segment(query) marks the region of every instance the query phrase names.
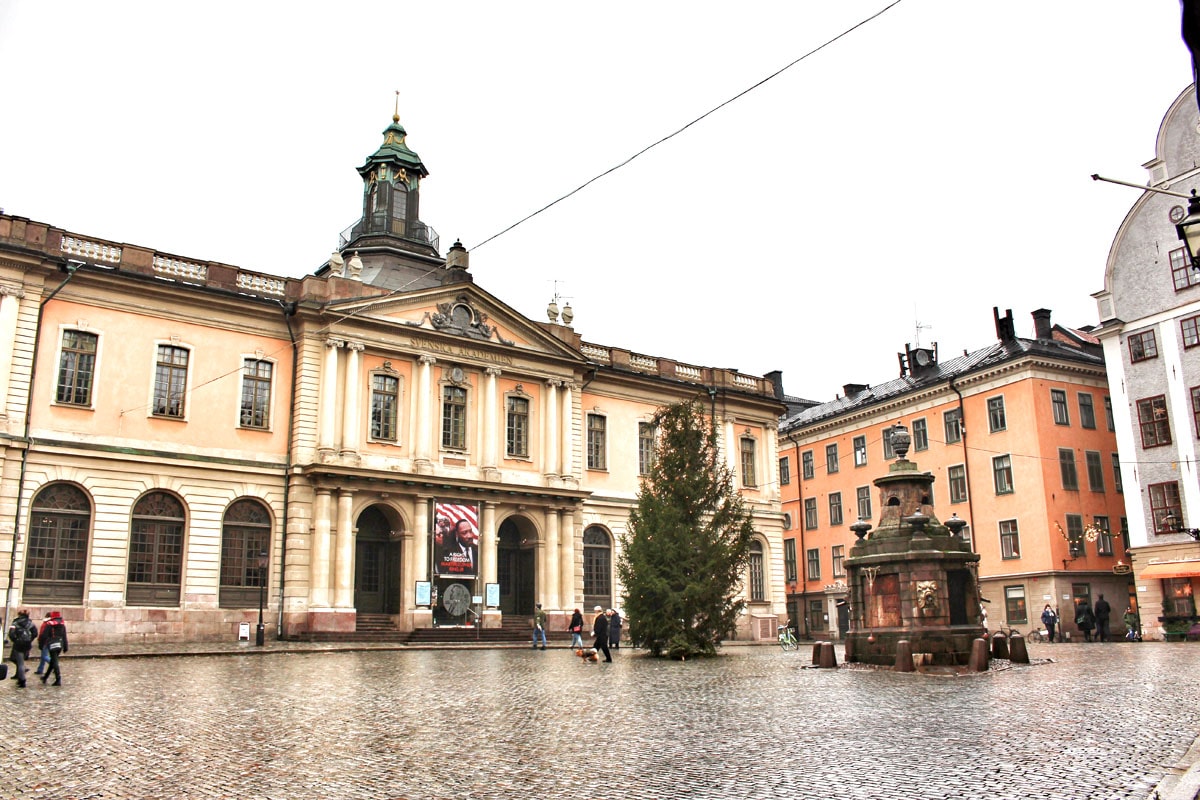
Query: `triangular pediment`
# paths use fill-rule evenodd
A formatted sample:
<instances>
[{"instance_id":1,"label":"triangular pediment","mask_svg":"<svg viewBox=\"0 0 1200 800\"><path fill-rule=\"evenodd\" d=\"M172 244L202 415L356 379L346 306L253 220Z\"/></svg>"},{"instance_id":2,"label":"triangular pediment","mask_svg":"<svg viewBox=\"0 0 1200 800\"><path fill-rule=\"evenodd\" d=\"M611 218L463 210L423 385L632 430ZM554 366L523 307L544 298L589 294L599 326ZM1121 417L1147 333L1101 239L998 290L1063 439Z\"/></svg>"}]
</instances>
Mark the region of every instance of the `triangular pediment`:
<instances>
[{"instance_id":1,"label":"triangular pediment","mask_svg":"<svg viewBox=\"0 0 1200 800\"><path fill-rule=\"evenodd\" d=\"M489 346L523 353L582 360L580 353L489 293L472 283L459 283L380 298L355 300L330 304L327 310L367 324L394 326L396 335L406 335L418 341L424 336L445 346Z\"/></svg>"}]
</instances>

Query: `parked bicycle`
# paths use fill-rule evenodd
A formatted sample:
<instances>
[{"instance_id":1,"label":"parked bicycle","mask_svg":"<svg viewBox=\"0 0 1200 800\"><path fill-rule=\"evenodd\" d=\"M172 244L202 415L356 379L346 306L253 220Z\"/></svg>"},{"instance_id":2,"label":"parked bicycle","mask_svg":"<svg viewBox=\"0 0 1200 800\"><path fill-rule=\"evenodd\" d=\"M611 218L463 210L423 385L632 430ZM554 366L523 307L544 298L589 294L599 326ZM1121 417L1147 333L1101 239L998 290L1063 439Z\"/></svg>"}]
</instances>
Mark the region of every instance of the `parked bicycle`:
<instances>
[{"instance_id":1,"label":"parked bicycle","mask_svg":"<svg viewBox=\"0 0 1200 800\"><path fill-rule=\"evenodd\" d=\"M791 627L787 625L780 625L778 628L778 640L781 647L784 652L791 650L796 650L798 647L798 642Z\"/></svg>"}]
</instances>

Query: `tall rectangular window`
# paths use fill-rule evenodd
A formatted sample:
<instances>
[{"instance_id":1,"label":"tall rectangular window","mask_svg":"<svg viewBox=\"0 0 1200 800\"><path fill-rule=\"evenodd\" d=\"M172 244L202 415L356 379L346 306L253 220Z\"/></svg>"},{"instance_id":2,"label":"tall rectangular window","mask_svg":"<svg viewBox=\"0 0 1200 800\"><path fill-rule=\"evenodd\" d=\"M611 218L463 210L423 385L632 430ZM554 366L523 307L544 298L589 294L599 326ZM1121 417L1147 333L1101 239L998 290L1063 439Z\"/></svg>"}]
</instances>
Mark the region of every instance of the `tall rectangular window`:
<instances>
[{"instance_id":1,"label":"tall rectangular window","mask_svg":"<svg viewBox=\"0 0 1200 800\"><path fill-rule=\"evenodd\" d=\"M780 485L790 485L790 458L785 456L779 459L779 463Z\"/></svg>"},{"instance_id":2,"label":"tall rectangular window","mask_svg":"<svg viewBox=\"0 0 1200 800\"><path fill-rule=\"evenodd\" d=\"M927 424L925 418L920 418L912 421L912 446L914 451L923 451L928 449L929 445Z\"/></svg>"},{"instance_id":3,"label":"tall rectangular window","mask_svg":"<svg viewBox=\"0 0 1200 800\"><path fill-rule=\"evenodd\" d=\"M817 502L816 498L805 498L804 503L805 527L808 531L818 528L818 523Z\"/></svg>"},{"instance_id":4,"label":"tall rectangular window","mask_svg":"<svg viewBox=\"0 0 1200 800\"><path fill-rule=\"evenodd\" d=\"M586 444L587 450L587 469L602 470L606 469L606 417L596 414L587 414Z\"/></svg>"},{"instance_id":5,"label":"tall rectangular window","mask_svg":"<svg viewBox=\"0 0 1200 800\"><path fill-rule=\"evenodd\" d=\"M1063 490L1077 491L1079 489L1075 455L1073 449L1069 448L1059 448L1058 452L1059 456L1060 470Z\"/></svg>"},{"instance_id":6,"label":"tall rectangular window","mask_svg":"<svg viewBox=\"0 0 1200 800\"><path fill-rule=\"evenodd\" d=\"M819 549L814 548L807 551L807 580L819 580L821 576L819 553Z\"/></svg>"},{"instance_id":7,"label":"tall rectangular window","mask_svg":"<svg viewBox=\"0 0 1200 800\"><path fill-rule=\"evenodd\" d=\"M372 375L370 407L370 435L372 439L386 441L396 441L398 436L399 381L397 377L386 374L376 373Z\"/></svg>"},{"instance_id":8,"label":"tall rectangular window","mask_svg":"<svg viewBox=\"0 0 1200 800\"><path fill-rule=\"evenodd\" d=\"M638 422L638 443L639 475L649 475L654 464L655 452L655 426L648 422Z\"/></svg>"},{"instance_id":9,"label":"tall rectangular window","mask_svg":"<svg viewBox=\"0 0 1200 800\"><path fill-rule=\"evenodd\" d=\"M1081 427L1085 429L1096 429L1096 423L1095 412L1093 402L1093 396L1089 393L1081 393L1078 393L1078 401Z\"/></svg>"},{"instance_id":10,"label":"tall rectangular window","mask_svg":"<svg viewBox=\"0 0 1200 800\"><path fill-rule=\"evenodd\" d=\"M965 466L961 464L948 467L947 474L949 486L949 497L951 503L961 503L967 501L967 486Z\"/></svg>"},{"instance_id":11,"label":"tall rectangular window","mask_svg":"<svg viewBox=\"0 0 1200 800\"><path fill-rule=\"evenodd\" d=\"M827 474L832 474L839 471L838 454L838 448L837 443L826 446L826 453L827 467L826 465Z\"/></svg>"},{"instance_id":12,"label":"tall rectangular window","mask_svg":"<svg viewBox=\"0 0 1200 800\"><path fill-rule=\"evenodd\" d=\"M757 487L756 470L756 441L751 438L741 438L740 443L740 457L742 486L747 487Z\"/></svg>"},{"instance_id":13,"label":"tall rectangular window","mask_svg":"<svg viewBox=\"0 0 1200 800\"><path fill-rule=\"evenodd\" d=\"M1127 340L1131 362L1138 362L1155 358L1158 356L1154 329L1128 335Z\"/></svg>"},{"instance_id":14,"label":"tall rectangular window","mask_svg":"<svg viewBox=\"0 0 1200 800\"><path fill-rule=\"evenodd\" d=\"M1069 410L1067 404L1067 395L1066 391L1058 389L1050 390L1053 416L1054 423L1058 425L1070 425L1070 421Z\"/></svg>"},{"instance_id":15,"label":"tall rectangular window","mask_svg":"<svg viewBox=\"0 0 1200 800\"><path fill-rule=\"evenodd\" d=\"M856 467L867 465L867 445L865 436L857 436L853 438L853 451L854 463Z\"/></svg>"},{"instance_id":16,"label":"tall rectangular window","mask_svg":"<svg viewBox=\"0 0 1200 800\"><path fill-rule=\"evenodd\" d=\"M1200 436L1200 387L1192 387L1190 391L1194 428L1198 436Z\"/></svg>"},{"instance_id":17,"label":"tall rectangular window","mask_svg":"<svg viewBox=\"0 0 1200 800\"><path fill-rule=\"evenodd\" d=\"M1200 282L1200 273L1191 267L1190 259L1184 247L1170 251L1169 256L1170 265L1174 287L1176 291L1181 291Z\"/></svg>"},{"instance_id":18,"label":"tall rectangular window","mask_svg":"<svg viewBox=\"0 0 1200 800\"><path fill-rule=\"evenodd\" d=\"M1086 553L1084 533L1083 519L1081 515L1073 514L1066 514L1067 531L1066 532L1069 544L1069 552L1072 557L1083 557Z\"/></svg>"},{"instance_id":19,"label":"tall rectangular window","mask_svg":"<svg viewBox=\"0 0 1200 800\"><path fill-rule=\"evenodd\" d=\"M80 331L68 330L63 333L57 381L56 402L60 403L87 406L91 404L92 391L98 338L95 334Z\"/></svg>"},{"instance_id":20,"label":"tall rectangular window","mask_svg":"<svg viewBox=\"0 0 1200 800\"><path fill-rule=\"evenodd\" d=\"M1105 396L1103 400L1106 419L1106 427L1109 432L1115 432L1115 420L1113 410L1112 401L1110 396Z\"/></svg>"},{"instance_id":21,"label":"tall rectangular window","mask_svg":"<svg viewBox=\"0 0 1200 800\"><path fill-rule=\"evenodd\" d=\"M858 518L868 520L872 519L871 494L871 486L864 486L856 488L856 495Z\"/></svg>"},{"instance_id":22,"label":"tall rectangular window","mask_svg":"<svg viewBox=\"0 0 1200 800\"><path fill-rule=\"evenodd\" d=\"M1006 620L1009 625L1023 625L1028 623L1028 613L1024 585L1004 586L1005 598L1005 608Z\"/></svg>"},{"instance_id":23,"label":"tall rectangular window","mask_svg":"<svg viewBox=\"0 0 1200 800\"><path fill-rule=\"evenodd\" d=\"M1094 492L1105 492L1105 485L1103 467L1100 451L1085 451L1085 459L1088 475L1089 489Z\"/></svg>"},{"instance_id":24,"label":"tall rectangular window","mask_svg":"<svg viewBox=\"0 0 1200 800\"><path fill-rule=\"evenodd\" d=\"M828 499L829 505L829 521L830 526L843 524L842 501L840 492L831 492Z\"/></svg>"},{"instance_id":25,"label":"tall rectangular window","mask_svg":"<svg viewBox=\"0 0 1200 800\"><path fill-rule=\"evenodd\" d=\"M1143 447L1149 448L1171 444L1172 440L1168 414L1164 394L1153 397L1139 400L1136 403Z\"/></svg>"},{"instance_id":26,"label":"tall rectangular window","mask_svg":"<svg viewBox=\"0 0 1200 800\"><path fill-rule=\"evenodd\" d=\"M152 410L152 415L180 418L185 417L185 397L189 352L186 348L168 345L158 345L157 352Z\"/></svg>"},{"instance_id":27,"label":"tall rectangular window","mask_svg":"<svg viewBox=\"0 0 1200 800\"><path fill-rule=\"evenodd\" d=\"M845 557L845 545L835 545L831 547L832 563L832 574L834 578L845 577L844 561Z\"/></svg>"},{"instance_id":28,"label":"tall rectangular window","mask_svg":"<svg viewBox=\"0 0 1200 800\"><path fill-rule=\"evenodd\" d=\"M1123 486L1121 472L1119 453L1114 452L1111 456L1112 462L1115 492L1123 493Z\"/></svg>"},{"instance_id":29,"label":"tall rectangular window","mask_svg":"<svg viewBox=\"0 0 1200 800\"><path fill-rule=\"evenodd\" d=\"M1200 345L1200 316L1193 316L1181 320L1181 334L1185 350Z\"/></svg>"},{"instance_id":30,"label":"tall rectangular window","mask_svg":"<svg viewBox=\"0 0 1200 800\"><path fill-rule=\"evenodd\" d=\"M882 430L881 436L883 451L883 457L885 461L893 460L896 456L892 441L893 428L889 427Z\"/></svg>"},{"instance_id":31,"label":"tall rectangular window","mask_svg":"<svg viewBox=\"0 0 1200 800\"><path fill-rule=\"evenodd\" d=\"M954 409L943 413L945 441L947 444L961 442L962 434L962 417L960 409Z\"/></svg>"},{"instance_id":32,"label":"tall rectangular window","mask_svg":"<svg viewBox=\"0 0 1200 800\"><path fill-rule=\"evenodd\" d=\"M1154 534L1166 534L1174 532L1167 525L1165 520L1168 515L1172 516L1177 520L1182 520L1182 515L1179 488L1177 482L1158 483L1147 486L1149 493Z\"/></svg>"},{"instance_id":33,"label":"tall rectangular window","mask_svg":"<svg viewBox=\"0 0 1200 800\"><path fill-rule=\"evenodd\" d=\"M457 386L447 385L442 388L442 448L462 450L466 448L466 423L467 401L466 390Z\"/></svg>"},{"instance_id":34,"label":"tall rectangular window","mask_svg":"<svg viewBox=\"0 0 1200 800\"><path fill-rule=\"evenodd\" d=\"M240 427L263 429L269 428L273 366L271 362L257 359L245 359L243 363L241 404L240 409Z\"/></svg>"},{"instance_id":35,"label":"tall rectangular window","mask_svg":"<svg viewBox=\"0 0 1200 800\"><path fill-rule=\"evenodd\" d=\"M506 455L515 458L529 458L530 404L528 398L509 396L506 400Z\"/></svg>"},{"instance_id":36,"label":"tall rectangular window","mask_svg":"<svg viewBox=\"0 0 1200 800\"><path fill-rule=\"evenodd\" d=\"M1014 559L1020 557L1020 550L1019 535L1017 522L1014 518L1013 520L1003 520L999 522L999 528L1001 551L1002 559Z\"/></svg>"},{"instance_id":37,"label":"tall rectangular window","mask_svg":"<svg viewBox=\"0 0 1200 800\"><path fill-rule=\"evenodd\" d=\"M995 432L1006 430L1006 420L1004 398L1001 396L987 399L987 406L989 425L989 432Z\"/></svg>"},{"instance_id":38,"label":"tall rectangular window","mask_svg":"<svg viewBox=\"0 0 1200 800\"><path fill-rule=\"evenodd\" d=\"M798 571L796 539L784 539L785 582L796 582L798 575Z\"/></svg>"},{"instance_id":39,"label":"tall rectangular window","mask_svg":"<svg viewBox=\"0 0 1200 800\"><path fill-rule=\"evenodd\" d=\"M1006 494L1014 492L1013 476L1012 472L1011 459L1010 455L996 456L992 459L993 463L994 484L996 494Z\"/></svg>"},{"instance_id":40,"label":"tall rectangular window","mask_svg":"<svg viewBox=\"0 0 1200 800\"><path fill-rule=\"evenodd\" d=\"M813 479L815 474L814 457L813 450L802 452L802 479L809 480Z\"/></svg>"},{"instance_id":41,"label":"tall rectangular window","mask_svg":"<svg viewBox=\"0 0 1200 800\"><path fill-rule=\"evenodd\" d=\"M1107 516L1094 516L1094 527L1100 531L1097 541L1097 551L1099 555L1113 555L1113 537L1110 530L1109 519Z\"/></svg>"}]
</instances>

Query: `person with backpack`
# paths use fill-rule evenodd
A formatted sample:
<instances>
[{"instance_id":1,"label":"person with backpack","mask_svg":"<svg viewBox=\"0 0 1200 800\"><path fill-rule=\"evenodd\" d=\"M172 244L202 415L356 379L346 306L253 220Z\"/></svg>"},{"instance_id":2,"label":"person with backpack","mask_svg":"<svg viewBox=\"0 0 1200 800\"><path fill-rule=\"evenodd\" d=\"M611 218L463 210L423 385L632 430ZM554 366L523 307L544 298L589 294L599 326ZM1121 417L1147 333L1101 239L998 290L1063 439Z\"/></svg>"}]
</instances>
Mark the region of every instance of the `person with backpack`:
<instances>
[{"instance_id":1,"label":"person with backpack","mask_svg":"<svg viewBox=\"0 0 1200 800\"><path fill-rule=\"evenodd\" d=\"M56 678L53 685L57 686L61 685L60 656L68 651L67 629L59 611L52 611L49 619L43 625L38 639L39 645L44 651L48 651L50 660L48 668L40 678L44 685L52 672Z\"/></svg>"},{"instance_id":2,"label":"person with backpack","mask_svg":"<svg viewBox=\"0 0 1200 800\"><path fill-rule=\"evenodd\" d=\"M18 688L26 688L26 677L25 664L32 648L32 644L38 633L37 628L31 620L27 609L20 609L7 634L8 640L12 643L11 660L16 664L15 675Z\"/></svg>"}]
</instances>

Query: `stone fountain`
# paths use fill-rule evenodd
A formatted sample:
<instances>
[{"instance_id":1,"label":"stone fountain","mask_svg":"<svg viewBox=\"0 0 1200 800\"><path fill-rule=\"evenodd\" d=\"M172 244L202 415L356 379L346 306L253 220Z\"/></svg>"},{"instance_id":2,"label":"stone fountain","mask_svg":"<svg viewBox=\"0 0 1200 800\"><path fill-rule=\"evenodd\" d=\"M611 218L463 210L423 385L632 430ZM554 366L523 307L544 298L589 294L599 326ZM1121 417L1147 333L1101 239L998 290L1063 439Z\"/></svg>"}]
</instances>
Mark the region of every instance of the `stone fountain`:
<instances>
[{"instance_id":1,"label":"stone fountain","mask_svg":"<svg viewBox=\"0 0 1200 800\"><path fill-rule=\"evenodd\" d=\"M863 519L850 527L858 538L845 562L850 593L850 621L845 646L845 661L890 666L896 664L897 642L908 641L911 652L923 663L946 666L968 665L973 641L983 636L978 587L978 556L960 535L967 523L956 515L943 524L936 518L931 500L934 477L906 458L912 438L902 424L890 428L891 446L897 457L890 465L888 474L875 479L881 512L876 528Z\"/></svg>"}]
</instances>

